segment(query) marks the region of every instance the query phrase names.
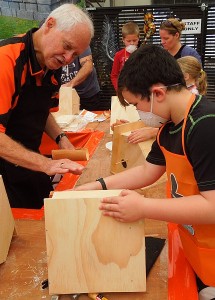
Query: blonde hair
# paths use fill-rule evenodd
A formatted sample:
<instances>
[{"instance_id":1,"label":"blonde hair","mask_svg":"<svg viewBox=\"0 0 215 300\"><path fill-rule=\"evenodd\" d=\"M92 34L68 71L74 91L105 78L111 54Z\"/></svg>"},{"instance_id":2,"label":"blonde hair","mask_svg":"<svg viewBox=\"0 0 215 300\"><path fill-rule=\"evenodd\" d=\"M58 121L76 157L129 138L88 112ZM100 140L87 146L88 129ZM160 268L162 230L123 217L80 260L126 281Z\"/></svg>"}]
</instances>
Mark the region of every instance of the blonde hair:
<instances>
[{"instance_id":1,"label":"blonde hair","mask_svg":"<svg viewBox=\"0 0 215 300\"><path fill-rule=\"evenodd\" d=\"M160 26L161 31L162 30L165 30L169 32L167 33L174 35L178 32L180 37L182 32L185 28L185 23L180 20L179 20L176 18L170 18L168 19L167 20L162 22Z\"/></svg>"},{"instance_id":2,"label":"blonde hair","mask_svg":"<svg viewBox=\"0 0 215 300\"><path fill-rule=\"evenodd\" d=\"M137 35L139 38L140 32L139 27L135 22L131 21L132 22L129 22L123 25L122 28L122 37L124 38L128 35Z\"/></svg>"},{"instance_id":3,"label":"blonde hair","mask_svg":"<svg viewBox=\"0 0 215 300\"><path fill-rule=\"evenodd\" d=\"M45 21L46 22L48 18L52 17L56 20L57 28L62 31L69 31L70 29L78 24L83 24L89 28L91 35L91 39L94 35L94 27L91 18L87 12L88 11L84 11L77 6L76 5L67 3L60 6L52 11L48 16Z\"/></svg>"},{"instance_id":4,"label":"blonde hair","mask_svg":"<svg viewBox=\"0 0 215 300\"><path fill-rule=\"evenodd\" d=\"M200 95L205 95L207 91L207 75L205 71L202 68L201 64L198 60L198 59L192 56L185 56L178 59L177 60L177 61L183 73L187 73L195 82Z\"/></svg>"}]
</instances>

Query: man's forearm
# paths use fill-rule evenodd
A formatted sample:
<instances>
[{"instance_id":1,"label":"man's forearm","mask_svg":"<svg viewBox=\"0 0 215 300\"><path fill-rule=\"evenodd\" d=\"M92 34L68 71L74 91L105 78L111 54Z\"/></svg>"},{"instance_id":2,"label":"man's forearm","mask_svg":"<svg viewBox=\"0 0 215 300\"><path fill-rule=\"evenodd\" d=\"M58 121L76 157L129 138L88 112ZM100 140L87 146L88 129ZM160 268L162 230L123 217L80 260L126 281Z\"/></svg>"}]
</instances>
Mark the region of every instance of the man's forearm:
<instances>
[{"instance_id":1,"label":"man's forearm","mask_svg":"<svg viewBox=\"0 0 215 300\"><path fill-rule=\"evenodd\" d=\"M49 137L53 139L54 140L55 140L57 136L61 133L62 133L62 130L55 120L55 119L51 113L50 112L46 122L45 131Z\"/></svg>"},{"instance_id":2,"label":"man's forearm","mask_svg":"<svg viewBox=\"0 0 215 300\"><path fill-rule=\"evenodd\" d=\"M81 165L68 159L53 160L42 155L27 149L20 144L14 141L4 133L0 133L0 157L14 164L34 171L38 171L43 172L49 175L60 174L64 174L68 172L75 174L81 174L84 167Z\"/></svg>"},{"instance_id":3,"label":"man's forearm","mask_svg":"<svg viewBox=\"0 0 215 300\"><path fill-rule=\"evenodd\" d=\"M88 76L92 73L93 69L93 64L92 60L86 60L86 61L82 66L75 77L69 82L70 86L74 87L80 84L85 81Z\"/></svg>"},{"instance_id":4,"label":"man's forearm","mask_svg":"<svg viewBox=\"0 0 215 300\"><path fill-rule=\"evenodd\" d=\"M52 114L50 113L46 123L45 130L46 133L55 141L56 141L56 139L63 131L56 122ZM58 144L59 148L64 149L71 149L71 150L75 149L71 142L69 140L65 134L60 140Z\"/></svg>"},{"instance_id":5,"label":"man's forearm","mask_svg":"<svg viewBox=\"0 0 215 300\"><path fill-rule=\"evenodd\" d=\"M43 171L49 159L37 153L27 149L22 145L14 141L4 133L0 133L0 157L16 165L18 165L32 170L39 171Z\"/></svg>"}]
</instances>

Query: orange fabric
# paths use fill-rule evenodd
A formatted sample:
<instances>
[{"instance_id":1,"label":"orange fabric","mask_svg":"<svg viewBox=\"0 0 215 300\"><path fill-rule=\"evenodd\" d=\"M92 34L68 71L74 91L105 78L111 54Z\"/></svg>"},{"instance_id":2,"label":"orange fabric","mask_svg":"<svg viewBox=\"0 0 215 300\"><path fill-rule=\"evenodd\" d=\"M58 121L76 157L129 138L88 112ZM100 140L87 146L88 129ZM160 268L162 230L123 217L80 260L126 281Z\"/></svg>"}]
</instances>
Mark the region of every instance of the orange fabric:
<instances>
[{"instance_id":1,"label":"orange fabric","mask_svg":"<svg viewBox=\"0 0 215 300\"><path fill-rule=\"evenodd\" d=\"M188 300L186 299L198 300L198 295L195 274L189 263L185 257L178 231L177 224L168 223L168 228L168 300Z\"/></svg>"},{"instance_id":2,"label":"orange fabric","mask_svg":"<svg viewBox=\"0 0 215 300\"><path fill-rule=\"evenodd\" d=\"M34 209L16 208L11 208L14 219L22 219L37 220L41 220L43 218L44 214L44 210L43 208L39 209Z\"/></svg>"},{"instance_id":3,"label":"orange fabric","mask_svg":"<svg viewBox=\"0 0 215 300\"><path fill-rule=\"evenodd\" d=\"M99 143L104 135L104 132L98 131L84 130L83 132L68 134L70 140L75 146L80 148L84 146L84 147L88 148L90 159L99 144ZM44 209L42 208L38 210L34 209L28 209L12 208L12 212L15 219L30 219L39 220L43 218L44 214ZM57 186L55 190L59 191L73 188L78 179L80 175L74 175L70 173L64 175L64 176L60 182ZM55 144L46 134L43 138L41 148L41 153L48 155L50 155L52 149L55 149ZM83 165L87 165L87 160L82 162L77 162ZM48 143L51 142L51 144Z\"/></svg>"},{"instance_id":4,"label":"orange fabric","mask_svg":"<svg viewBox=\"0 0 215 300\"><path fill-rule=\"evenodd\" d=\"M194 270L201 280L207 285L215 286L215 272L214 265L209 262L215 261L215 240L214 236L215 232L215 225L182 225L178 224L179 232L185 255ZM168 184L170 188L172 198L177 198L180 202L180 197L199 194L199 190L194 176L193 169L186 155L184 139L184 132L188 113L196 95L192 95L186 112L182 129L182 144L184 152L184 155L180 155L169 152L159 144L166 160L166 168ZM159 132L158 143L160 134Z\"/></svg>"},{"instance_id":5,"label":"orange fabric","mask_svg":"<svg viewBox=\"0 0 215 300\"><path fill-rule=\"evenodd\" d=\"M80 132L68 132L66 133L70 141L74 146L76 148L83 148L91 136L94 131L90 130L91 129L87 129ZM44 155L51 155L51 151L54 150L59 149L58 145L46 134L43 134L42 140L40 148L40 152Z\"/></svg>"},{"instance_id":6,"label":"orange fabric","mask_svg":"<svg viewBox=\"0 0 215 300\"><path fill-rule=\"evenodd\" d=\"M68 174L65 174L55 189L57 191L62 191L64 190L73 188L80 176L81 175L74 175L70 173L66 173ZM96 131L95 131L93 135L90 136L84 147L88 148L90 154L90 158L91 157L98 145L98 144L104 135L104 132ZM77 162L85 166L87 165L88 161L80 161L82 162Z\"/></svg>"},{"instance_id":7,"label":"orange fabric","mask_svg":"<svg viewBox=\"0 0 215 300\"><path fill-rule=\"evenodd\" d=\"M210 249L210 245L206 245L201 247L201 245L197 244L196 243L196 239L192 235L192 239L183 228L179 226L179 228L178 228L183 247L184 252L194 270L201 280L207 285L211 286L215 286L215 271L214 267L215 257L215 249L211 247ZM205 228L205 234L207 234L208 230L213 230L213 234L215 232L214 229L215 226L211 225L212 229L209 225L207 226L203 227L202 231L202 233ZM214 239L215 241L214 234L212 238L209 233L209 238L212 239L212 244L214 244ZM196 228L193 225L194 229Z\"/></svg>"}]
</instances>

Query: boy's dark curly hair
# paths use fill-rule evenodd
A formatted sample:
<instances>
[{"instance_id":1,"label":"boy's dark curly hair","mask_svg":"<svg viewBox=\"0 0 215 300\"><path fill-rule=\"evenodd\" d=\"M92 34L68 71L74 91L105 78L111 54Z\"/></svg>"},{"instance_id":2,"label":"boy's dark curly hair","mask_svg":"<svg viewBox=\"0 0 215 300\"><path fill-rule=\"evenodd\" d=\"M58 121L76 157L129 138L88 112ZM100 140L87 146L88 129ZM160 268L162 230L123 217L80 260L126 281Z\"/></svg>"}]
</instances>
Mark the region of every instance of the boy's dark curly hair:
<instances>
[{"instance_id":1,"label":"boy's dark curly hair","mask_svg":"<svg viewBox=\"0 0 215 300\"><path fill-rule=\"evenodd\" d=\"M134 94L135 95L140 95L144 98L150 98L150 89L152 85L160 83L167 86L167 90L174 89L179 91L182 87L186 87L186 85L183 74L175 58L164 49L160 46L151 44L141 45L134 53L132 53L122 69L118 81L118 96L120 101L123 106L127 106L128 105L124 99L121 92L125 89Z\"/></svg>"}]
</instances>

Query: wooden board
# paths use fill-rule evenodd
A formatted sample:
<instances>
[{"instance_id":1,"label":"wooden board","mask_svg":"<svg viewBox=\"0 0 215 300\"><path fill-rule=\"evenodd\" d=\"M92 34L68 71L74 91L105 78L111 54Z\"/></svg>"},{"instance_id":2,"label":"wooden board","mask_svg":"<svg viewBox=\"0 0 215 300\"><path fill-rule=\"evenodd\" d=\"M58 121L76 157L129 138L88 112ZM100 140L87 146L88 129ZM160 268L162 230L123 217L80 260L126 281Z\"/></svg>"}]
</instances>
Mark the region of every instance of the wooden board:
<instances>
[{"instance_id":1,"label":"wooden board","mask_svg":"<svg viewBox=\"0 0 215 300\"><path fill-rule=\"evenodd\" d=\"M11 241L15 228L14 221L11 210L6 192L1 174L0 176L0 264L6 261Z\"/></svg>"},{"instance_id":2,"label":"wooden board","mask_svg":"<svg viewBox=\"0 0 215 300\"><path fill-rule=\"evenodd\" d=\"M97 197L99 196L100 198L104 197L115 196L119 195L122 190L120 189L118 190L90 190L86 192L86 191L75 191L71 190L61 191L57 191L53 192L52 197L52 198L57 199L74 199L86 197L86 193L87 193L87 198L92 198L96 196Z\"/></svg>"},{"instance_id":3,"label":"wooden board","mask_svg":"<svg viewBox=\"0 0 215 300\"><path fill-rule=\"evenodd\" d=\"M80 98L75 89L71 87L63 87L63 85L60 89L59 94L59 111L55 114L60 115L75 115L79 114L80 110Z\"/></svg>"},{"instance_id":4,"label":"wooden board","mask_svg":"<svg viewBox=\"0 0 215 300\"><path fill-rule=\"evenodd\" d=\"M112 96L111 99L111 113L110 126L114 123L115 123L118 118L118 120L122 119L126 120L130 122L134 122L140 120L140 118L135 106L131 105L124 107L121 105L117 96ZM112 134L113 132L110 127L110 133Z\"/></svg>"},{"instance_id":5,"label":"wooden board","mask_svg":"<svg viewBox=\"0 0 215 300\"><path fill-rule=\"evenodd\" d=\"M50 199L45 199L45 218L48 264L49 294L56 294L90 293L105 292L143 292L146 290L145 247L144 220L133 223L124 223L118 222L111 218L104 217L98 207L102 198L106 195L119 195L119 190L111 191L81 191L79 196L77 191L72 197L73 191L54 193L54 198Z\"/></svg>"},{"instance_id":6,"label":"wooden board","mask_svg":"<svg viewBox=\"0 0 215 300\"><path fill-rule=\"evenodd\" d=\"M144 127L144 124L140 121L135 122L123 124L115 127L113 135L113 141L111 161L111 173L114 174L125 170L142 164L145 162L145 158L149 152L154 139L152 139L136 144L128 143L127 138L132 130L138 129Z\"/></svg>"},{"instance_id":7,"label":"wooden board","mask_svg":"<svg viewBox=\"0 0 215 300\"><path fill-rule=\"evenodd\" d=\"M141 128L145 126L141 121L136 121L138 122L128 123L116 126L114 129L112 150L110 172L114 174L121 172L125 170L139 165L143 165L146 161L146 158L151 149L152 143L154 142L154 138L137 144L128 143L127 138L131 132L133 130ZM157 181L151 185L141 189L145 193L142 193L146 196L145 192L150 194L150 190L154 190L154 185L162 194L163 192L165 196L166 186L166 173Z\"/></svg>"}]
</instances>

